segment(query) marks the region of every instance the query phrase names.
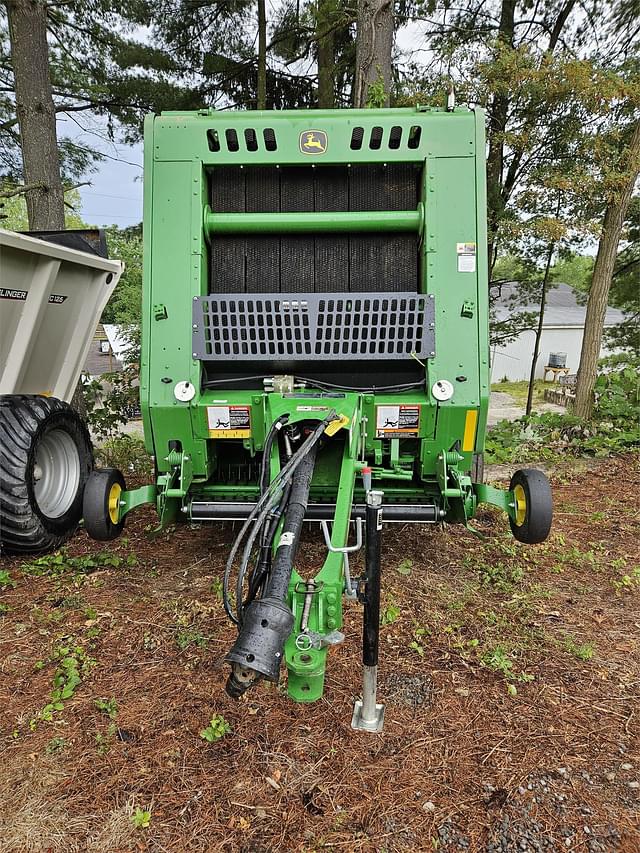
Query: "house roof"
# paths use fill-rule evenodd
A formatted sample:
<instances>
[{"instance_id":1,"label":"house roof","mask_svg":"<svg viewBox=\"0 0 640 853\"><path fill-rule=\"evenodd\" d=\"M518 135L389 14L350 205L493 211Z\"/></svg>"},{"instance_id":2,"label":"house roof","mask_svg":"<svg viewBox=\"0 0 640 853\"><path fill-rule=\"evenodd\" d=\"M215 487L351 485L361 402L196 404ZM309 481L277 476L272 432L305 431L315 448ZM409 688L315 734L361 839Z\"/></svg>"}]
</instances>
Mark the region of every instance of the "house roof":
<instances>
[{"instance_id":1,"label":"house roof","mask_svg":"<svg viewBox=\"0 0 640 853\"><path fill-rule=\"evenodd\" d=\"M548 290L543 327L584 327L586 310L586 304L580 304L577 299L577 292L569 285L561 283ZM498 320L504 320L517 311L525 310L538 312L539 306L535 303L523 306L517 306L511 301L517 291L517 285L513 283L507 283L501 286L501 293L495 304L495 312ZM621 322L624 318L623 312L615 308L608 307L605 318L605 326L612 326Z\"/></svg>"},{"instance_id":2,"label":"house roof","mask_svg":"<svg viewBox=\"0 0 640 853\"><path fill-rule=\"evenodd\" d=\"M102 324L98 324L92 340L91 344L83 369L83 373L93 376L99 376L104 373L122 371L122 364L116 356L110 345L108 353L101 352L101 346L102 342L110 342Z\"/></svg>"},{"instance_id":3,"label":"house roof","mask_svg":"<svg viewBox=\"0 0 640 853\"><path fill-rule=\"evenodd\" d=\"M131 342L126 334L123 334L121 325L111 324L103 324L105 334L108 339L114 354L118 359L122 358L132 346Z\"/></svg>"}]
</instances>

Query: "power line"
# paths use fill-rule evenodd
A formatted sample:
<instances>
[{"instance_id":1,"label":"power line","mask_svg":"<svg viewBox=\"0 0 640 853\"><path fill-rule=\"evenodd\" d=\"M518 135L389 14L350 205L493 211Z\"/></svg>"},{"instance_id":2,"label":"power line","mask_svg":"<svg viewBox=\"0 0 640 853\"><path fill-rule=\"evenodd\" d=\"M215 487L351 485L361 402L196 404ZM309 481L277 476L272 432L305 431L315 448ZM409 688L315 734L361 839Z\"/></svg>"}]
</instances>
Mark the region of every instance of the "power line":
<instances>
[{"instance_id":1,"label":"power line","mask_svg":"<svg viewBox=\"0 0 640 853\"><path fill-rule=\"evenodd\" d=\"M128 220L133 222L137 224L141 221L142 216L128 216L111 214L97 213L90 213L83 210L80 215L84 218L102 218L106 220L120 219L124 220Z\"/></svg>"},{"instance_id":2,"label":"power line","mask_svg":"<svg viewBox=\"0 0 640 853\"><path fill-rule=\"evenodd\" d=\"M138 201L141 200L141 196L134 197L126 196L114 195L101 193L91 190L85 190L81 195L87 194L94 195L102 197L118 199Z\"/></svg>"}]
</instances>

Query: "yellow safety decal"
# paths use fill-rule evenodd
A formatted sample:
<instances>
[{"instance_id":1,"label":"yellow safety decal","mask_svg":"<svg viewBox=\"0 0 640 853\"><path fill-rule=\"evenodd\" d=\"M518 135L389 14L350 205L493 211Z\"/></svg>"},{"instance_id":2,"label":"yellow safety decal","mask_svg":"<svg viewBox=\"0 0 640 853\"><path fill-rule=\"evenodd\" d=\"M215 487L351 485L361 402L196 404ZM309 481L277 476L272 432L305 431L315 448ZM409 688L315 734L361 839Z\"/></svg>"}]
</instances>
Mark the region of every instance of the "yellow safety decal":
<instances>
[{"instance_id":1,"label":"yellow safety decal","mask_svg":"<svg viewBox=\"0 0 640 853\"><path fill-rule=\"evenodd\" d=\"M207 406L208 433L210 438L238 439L250 438L251 432L250 407L241 405L218 406Z\"/></svg>"},{"instance_id":2,"label":"yellow safety decal","mask_svg":"<svg viewBox=\"0 0 640 853\"><path fill-rule=\"evenodd\" d=\"M475 447L475 443L476 429L478 417L478 412L475 410L468 410L466 414L465 424L462 449L465 452L473 451Z\"/></svg>"},{"instance_id":3,"label":"yellow safety decal","mask_svg":"<svg viewBox=\"0 0 640 853\"><path fill-rule=\"evenodd\" d=\"M326 435L332 436L340 430L340 429L349 425L350 421L349 417L344 415L340 415L336 420L331 421L324 431Z\"/></svg>"}]
</instances>

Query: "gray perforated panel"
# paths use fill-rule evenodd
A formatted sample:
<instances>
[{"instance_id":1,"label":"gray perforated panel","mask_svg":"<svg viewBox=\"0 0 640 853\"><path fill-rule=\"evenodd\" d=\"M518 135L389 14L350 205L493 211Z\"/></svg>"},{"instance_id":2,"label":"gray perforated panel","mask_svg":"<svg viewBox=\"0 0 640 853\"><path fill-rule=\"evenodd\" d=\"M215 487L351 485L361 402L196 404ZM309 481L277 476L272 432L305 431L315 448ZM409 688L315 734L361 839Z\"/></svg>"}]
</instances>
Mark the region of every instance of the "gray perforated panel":
<instances>
[{"instance_id":1,"label":"gray perforated panel","mask_svg":"<svg viewBox=\"0 0 640 853\"><path fill-rule=\"evenodd\" d=\"M369 293L304 294L288 293L196 297L193 301L193 356L204 361L231 359L235 361L276 360L298 360L309 361L346 356L350 360L397 360L410 358L414 352L421 359L435 356L435 301L433 296L413 293Z\"/></svg>"}]
</instances>

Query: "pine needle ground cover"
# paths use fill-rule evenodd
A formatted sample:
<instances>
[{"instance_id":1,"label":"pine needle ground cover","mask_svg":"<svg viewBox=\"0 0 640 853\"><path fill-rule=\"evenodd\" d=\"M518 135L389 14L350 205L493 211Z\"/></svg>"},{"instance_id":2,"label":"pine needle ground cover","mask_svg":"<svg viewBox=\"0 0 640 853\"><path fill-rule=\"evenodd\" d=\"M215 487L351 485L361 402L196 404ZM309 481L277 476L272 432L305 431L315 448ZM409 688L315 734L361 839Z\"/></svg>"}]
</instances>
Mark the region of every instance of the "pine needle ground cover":
<instances>
[{"instance_id":1,"label":"pine needle ground cover","mask_svg":"<svg viewBox=\"0 0 640 853\"><path fill-rule=\"evenodd\" d=\"M151 512L132 517L123 538L107 551L80 532L62 554L33 560L4 560L0 572L0 752L0 848L4 851L354 851L579 851L632 853L640 849L640 552L636 499L640 486L640 456L632 452L576 470L568 463L553 475L556 516L550 541L538 548L518 545L505 531L504 519L487 510L474 521L482 539L459 527L386 526L384 540L380 697L386 704L385 732L377 736L350 730L352 703L359 689L361 608L347 603L345 644L331 652L324 700L304 707L288 701L284 690L263 685L238 704L225 696L223 658L235 635L222 613L220 578L232 533L231 527L178 528L153 539ZM324 551L317 530L306 532L300 571L312 573Z\"/></svg>"}]
</instances>

